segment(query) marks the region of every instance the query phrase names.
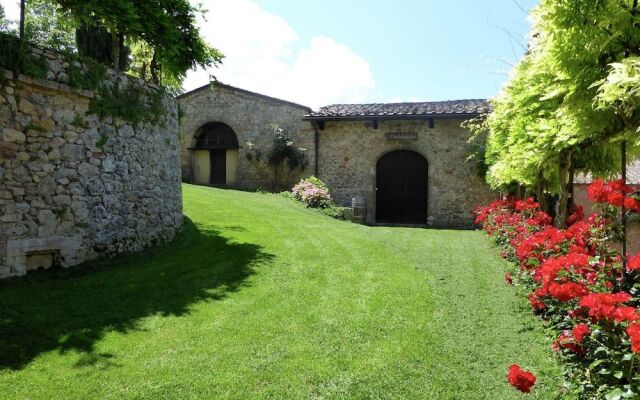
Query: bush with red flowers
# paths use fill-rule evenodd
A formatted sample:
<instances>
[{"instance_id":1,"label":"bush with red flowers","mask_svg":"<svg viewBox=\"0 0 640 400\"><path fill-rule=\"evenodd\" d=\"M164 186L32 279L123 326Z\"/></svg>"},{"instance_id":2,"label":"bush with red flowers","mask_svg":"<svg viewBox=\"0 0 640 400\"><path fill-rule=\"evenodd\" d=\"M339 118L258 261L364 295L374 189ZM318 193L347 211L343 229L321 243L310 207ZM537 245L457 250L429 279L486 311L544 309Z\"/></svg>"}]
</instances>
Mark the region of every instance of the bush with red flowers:
<instances>
[{"instance_id":1,"label":"bush with red flowers","mask_svg":"<svg viewBox=\"0 0 640 400\"><path fill-rule=\"evenodd\" d=\"M574 207L564 230L552 226L552 218L540 210L533 198L522 200L507 197L475 209L476 220L501 248L501 255L513 262L513 269L504 276L507 283L521 286L526 290L533 312L540 316L555 334L553 348L565 364L566 387L583 399L619 399L640 397L640 295L640 254L627 257L627 267L623 269L623 256L617 252L612 244L620 239L621 228L615 223L623 206L629 214L640 211L640 201L621 180L609 182L597 180L588 187L588 197L596 203L596 212L586 218L582 207ZM536 379L513 364L509 370L508 381L519 390L528 393Z\"/></svg>"}]
</instances>

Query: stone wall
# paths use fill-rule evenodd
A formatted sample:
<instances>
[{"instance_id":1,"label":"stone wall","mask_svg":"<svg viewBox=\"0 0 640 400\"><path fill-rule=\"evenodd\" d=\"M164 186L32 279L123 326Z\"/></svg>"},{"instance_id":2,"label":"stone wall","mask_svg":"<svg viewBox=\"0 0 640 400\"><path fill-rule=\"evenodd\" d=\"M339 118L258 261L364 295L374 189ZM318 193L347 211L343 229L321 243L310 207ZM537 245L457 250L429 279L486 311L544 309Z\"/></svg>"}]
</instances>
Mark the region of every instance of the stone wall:
<instances>
[{"instance_id":1,"label":"stone wall","mask_svg":"<svg viewBox=\"0 0 640 400\"><path fill-rule=\"evenodd\" d=\"M282 184L282 188L289 188L302 177L306 177L314 173L314 131L310 123L303 121L302 117L311 111L308 107L251 92L223 84L216 84L212 87L200 88L178 97L182 116L180 124L182 171L182 176L185 181L193 182L193 152L189 149L194 147L199 128L209 122L222 122L231 127L236 134L240 148L238 154L237 177L234 187L249 189L272 189L272 172L263 163L257 164L247 159L247 143L251 143L257 148L266 151L271 147L272 136L268 126L273 123L277 124L287 131L297 147L305 148L309 164L305 170L293 172Z\"/></svg>"},{"instance_id":2,"label":"stone wall","mask_svg":"<svg viewBox=\"0 0 640 400\"><path fill-rule=\"evenodd\" d=\"M328 184L337 203L344 206L350 205L352 197L361 196L367 200L367 223L375 222L376 206L375 202L376 164L380 157L390 151L402 149L416 151L428 160L428 220L430 225L436 227L448 227L467 228L472 226L471 211L478 205L487 203L497 197L478 175L474 164L465 161L470 150L468 142L470 133L459 125L464 121L457 119L435 119L433 128L429 127L428 121L380 121L378 129L374 129L372 122L355 122L327 121L324 130L320 131L318 149L319 177ZM417 140L391 140L386 137L389 132L417 134Z\"/></svg>"},{"instance_id":3,"label":"stone wall","mask_svg":"<svg viewBox=\"0 0 640 400\"><path fill-rule=\"evenodd\" d=\"M0 71L3 77L0 88L0 277L23 275L29 270L56 264L67 267L101 256L140 250L152 244L172 239L182 224L177 104L175 100L152 85L108 70L99 87L110 87L117 83L143 90L148 102L152 98L160 99L161 117L153 122L128 122L120 118L92 113L89 106L101 96L97 91L71 87L65 84L70 75L88 67L57 53L32 48L33 56L45 59L50 67L44 80L21 76L14 80L8 71Z\"/></svg>"}]
</instances>

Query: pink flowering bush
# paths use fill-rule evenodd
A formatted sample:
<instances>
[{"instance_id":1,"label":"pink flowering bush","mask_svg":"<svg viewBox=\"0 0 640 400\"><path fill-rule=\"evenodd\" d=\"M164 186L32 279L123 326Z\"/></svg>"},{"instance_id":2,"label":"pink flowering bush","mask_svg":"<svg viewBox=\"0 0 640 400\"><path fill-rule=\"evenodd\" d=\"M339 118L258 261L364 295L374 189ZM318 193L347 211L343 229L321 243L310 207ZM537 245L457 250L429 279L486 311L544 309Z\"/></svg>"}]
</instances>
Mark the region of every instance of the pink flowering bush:
<instances>
[{"instance_id":1,"label":"pink flowering bush","mask_svg":"<svg viewBox=\"0 0 640 400\"><path fill-rule=\"evenodd\" d=\"M326 208L331 207L334 205L330 195L328 187L319 179L313 176L302 180L292 188L292 193L294 198L304 203L309 207L314 208Z\"/></svg>"},{"instance_id":2,"label":"pink flowering bush","mask_svg":"<svg viewBox=\"0 0 640 400\"><path fill-rule=\"evenodd\" d=\"M521 200L506 197L475 210L476 220L501 248L502 256L512 261L514 268L504 277L507 283L525 287L533 312L542 318L555 334L552 347L565 364L566 388L582 399L611 399L640 398L640 255L627 256L627 266L623 268L624 257L611 244L620 238L620 228L615 222L623 205L629 214L640 211L640 202L630 187L620 181L606 182L597 179L588 189L589 199L596 203L597 212L586 218L581 207L575 207L565 230L552 227L552 219L539 209L539 205L532 198Z\"/></svg>"}]
</instances>

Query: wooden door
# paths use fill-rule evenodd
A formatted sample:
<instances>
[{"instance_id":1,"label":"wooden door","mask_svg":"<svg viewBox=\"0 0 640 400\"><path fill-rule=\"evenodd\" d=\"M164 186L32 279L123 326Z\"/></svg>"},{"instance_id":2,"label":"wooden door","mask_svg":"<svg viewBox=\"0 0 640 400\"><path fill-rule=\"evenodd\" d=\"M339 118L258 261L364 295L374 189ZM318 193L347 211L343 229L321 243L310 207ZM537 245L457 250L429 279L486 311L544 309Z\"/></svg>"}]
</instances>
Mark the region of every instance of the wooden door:
<instances>
[{"instance_id":1,"label":"wooden door","mask_svg":"<svg viewBox=\"0 0 640 400\"><path fill-rule=\"evenodd\" d=\"M210 164L211 168L210 179L210 183L214 185L222 185L226 184L226 150L210 150Z\"/></svg>"},{"instance_id":2,"label":"wooden door","mask_svg":"<svg viewBox=\"0 0 640 400\"><path fill-rule=\"evenodd\" d=\"M427 220L428 194L428 165L426 159L418 153L404 150L399 150L387 154L380 158L377 164L376 171L376 221L383 223L425 224Z\"/></svg>"}]
</instances>

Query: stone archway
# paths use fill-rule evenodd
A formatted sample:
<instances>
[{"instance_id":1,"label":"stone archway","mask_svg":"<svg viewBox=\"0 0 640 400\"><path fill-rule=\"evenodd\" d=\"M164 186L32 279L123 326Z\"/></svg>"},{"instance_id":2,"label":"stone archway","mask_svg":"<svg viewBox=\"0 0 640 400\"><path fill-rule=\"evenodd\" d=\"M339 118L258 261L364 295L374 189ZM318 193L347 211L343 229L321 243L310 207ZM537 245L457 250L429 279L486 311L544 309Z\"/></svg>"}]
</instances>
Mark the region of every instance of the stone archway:
<instances>
[{"instance_id":1,"label":"stone archway","mask_svg":"<svg viewBox=\"0 0 640 400\"><path fill-rule=\"evenodd\" d=\"M376 165L376 223L426 224L428 215L428 162L421 154L408 150L396 150L385 154L379 159Z\"/></svg>"},{"instance_id":2,"label":"stone archway","mask_svg":"<svg viewBox=\"0 0 640 400\"><path fill-rule=\"evenodd\" d=\"M237 175L238 153L239 146L237 136L231 127L221 122L209 122L198 129L194 139L195 143L192 149L192 173L194 183L205 185L226 185L231 186L236 183Z\"/></svg>"}]
</instances>

